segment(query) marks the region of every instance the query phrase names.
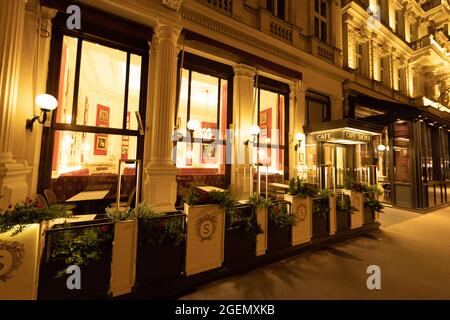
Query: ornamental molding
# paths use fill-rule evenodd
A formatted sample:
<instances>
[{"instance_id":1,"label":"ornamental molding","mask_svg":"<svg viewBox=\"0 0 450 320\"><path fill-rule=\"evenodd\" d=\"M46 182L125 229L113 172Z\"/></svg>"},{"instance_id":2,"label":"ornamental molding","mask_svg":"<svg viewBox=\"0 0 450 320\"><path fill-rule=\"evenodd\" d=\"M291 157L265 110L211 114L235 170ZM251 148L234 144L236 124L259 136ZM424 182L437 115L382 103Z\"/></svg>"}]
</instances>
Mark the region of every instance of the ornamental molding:
<instances>
[{"instance_id":1,"label":"ornamental molding","mask_svg":"<svg viewBox=\"0 0 450 320\"><path fill-rule=\"evenodd\" d=\"M182 2L182 0L162 0L162 6L163 6L170 9L174 11L178 11L180 9Z\"/></svg>"}]
</instances>

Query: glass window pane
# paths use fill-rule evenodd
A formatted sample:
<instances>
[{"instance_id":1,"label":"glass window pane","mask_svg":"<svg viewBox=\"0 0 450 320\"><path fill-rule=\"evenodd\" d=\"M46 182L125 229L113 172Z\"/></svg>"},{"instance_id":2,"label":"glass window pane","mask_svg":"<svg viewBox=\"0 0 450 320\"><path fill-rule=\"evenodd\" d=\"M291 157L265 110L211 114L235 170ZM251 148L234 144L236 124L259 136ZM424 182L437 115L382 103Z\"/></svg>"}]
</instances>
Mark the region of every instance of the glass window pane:
<instances>
[{"instance_id":1,"label":"glass window pane","mask_svg":"<svg viewBox=\"0 0 450 320\"><path fill-rule=\"evenodd\" d=\"M319 24L319 20L316 16L314 19L314 35L319 38L320 37Z\"/></svg>"},{"instance_id":2,"label":"glass window pane","mask_svg":"<svg viewBox=\"0 0 450 320\"><path fill-rule=\"evenodd\" d=\"M321 24L321 35L320 37L322 41L326 42L327 40L327 25L326 23L322 21Z\"/></svg>"},{"instance_id":3,"label":"glass window pane","mask_svg":"<svg viewBox=\"0 0 450 320\"><path fill-rule=\"evenodd\" d=\"M83 47L81 61L78 103L76 124L81 125L114 128L123 128L126 71L127 53L122 51L83 40Z\"/></svg>"},{"instance_id":4,"label":"glass window pane","mask_svg":"<svg viewBox=\"0 0 450 320\"><path fill-rule=\"evenodd\" d=\"M220 85L221 85L220 90L221 97L220 98L220 128L219 139L224 140L226 140L227 121L228 103L228 81L222 79Z\"/></svg>"},{"instance_id":5,"label":"glass window pane","mask_svg":"<svg viewBox=\"0 0 450 320\"><path fill-rule=\"evenodd\" d=\"M128 109L127 116L126 129L138 130L138 125L136 115L136 111L139 111L140 94L141 84L141 73L142 57L137 55L131 54L130 57L130 69L129 80L128 103ZM122 66L125 67L125 65Z\"/></svg>"},{"instance_id":6,"label":"glass window pane","mask_svg":"<svg viewBox=\"0 0 450 320\"><path fill-rule=\"evenodd\" d=\"M314 3L314 8L315 12L319 13L319 0L315 0Z\"/></svg>"},{"instance_id":7,"label":"glass window pane","mask_svg":"<svg viewBox=\"0 0 450 320\"><path fill-rule=\"evenodd\" d=\"M199 121L200 125L200 129L195 132L194 136L200 138L211 139L215 139L217 136L218 122L217 124L218 116L218 88L219 80L218 78L196 72L192 72L190 107L190 119Z\"/></svg>"},{"instance_id":8,"label":"glass window pane","mask_svg":"<svg viewBox=\"0 0 450 320\"><path fill-rule=\"evenodd\" d=\"M58 95L58 100L59 104L57 109L56 120L57 123L65 123L70 124L72 120L72 114L73 98L76 67L76 60L78 39L64 35L61 61L60 78L60 83Z\"/></svg>"},{"instance_id":9,"label":"glass window pane","mask_svg":"<svg viewBox=\"0 0 450 320\"><path fill-rule=\"evenodd\" d=\"M324 110L322 103L314 101L315 100L308 100L308 106L309 120L309 124L321 123L323 120L324 115L323 114L323 108Z\"/></svg>"},{"instance_id":10,"label":"glass window pane","mask_svg":"<svg viewBox=\"0 0 450 320\"><path fill-rule=\"evenodd\" d=\"M410 143L409 134L408 123L406 122L403 123L399 122L394 124L394 156L395 166L394 171L395 175L394 176L397 181L406 182L410 182L411 176L411 171L409 157L409 147Z\"/></svg>"},{"instance_id":11,"label":"glass window pane","mask_svg":"<svg viewBox=\"0 0 450 320\"><path fill-rule=\"evenodd\" d=\"M321 11L320 9L322 17L326 18L327 16L327 5L325 1L321 1Z\"/></svg>"}]
</instances>

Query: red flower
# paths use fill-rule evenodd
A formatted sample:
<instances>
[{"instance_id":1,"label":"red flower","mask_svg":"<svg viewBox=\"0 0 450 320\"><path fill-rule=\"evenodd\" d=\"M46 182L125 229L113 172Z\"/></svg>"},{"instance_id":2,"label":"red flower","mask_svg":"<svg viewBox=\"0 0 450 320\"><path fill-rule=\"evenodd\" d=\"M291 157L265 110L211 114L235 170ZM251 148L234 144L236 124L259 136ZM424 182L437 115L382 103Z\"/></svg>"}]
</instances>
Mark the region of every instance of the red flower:
<instances>
[{"instance_id":1,"label":"red flower","mask_svg":"<svg viewBox=\"0 0 450 320\"><path fill-rule=\"evenodd\" d=\"M105 233L109 231L109 228L106 226L104 226L100 228L100 231Z\"/></svg>"}]
</instances>

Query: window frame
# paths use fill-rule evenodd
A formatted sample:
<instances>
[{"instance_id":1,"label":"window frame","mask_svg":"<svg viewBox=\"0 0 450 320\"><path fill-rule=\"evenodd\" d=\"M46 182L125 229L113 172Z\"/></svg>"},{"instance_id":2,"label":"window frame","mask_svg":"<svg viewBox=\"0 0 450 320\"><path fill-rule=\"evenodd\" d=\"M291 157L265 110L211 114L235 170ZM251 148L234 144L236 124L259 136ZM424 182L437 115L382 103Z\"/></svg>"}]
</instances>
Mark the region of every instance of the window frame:
<instances>
[{"instance_id":1,"label":"window frame","mask_svg":"<svg viewBox=\"0 0 450 320\"><path fill-rule=\"evenodd\" d=\"M234 71L232 67L194 54L189 52L180 52L178 57L177 80L177 90L176 101L177 105L174 118L174 127L177 127L177 121L178 117L181 86L181 68L189 71L189 82L192 78L192 72L195 72L219 78L220 81L225 80L228 82L227 98L227 119L225 125L227 131L231 127L233 111L233 91ZM223 145L227 148L227 136L222 139L211 140L200 138L193 139L193 143L203 144L212 143L214 142L217 145ZM225 162L225 180L228 185L231 183L231 165ZM190 119L190 87L189 89L188 93L187 112L187 122ZM220 96L219 98L217 114L218 119L217 120L218 127L220 130ZM173 140L174 146L176 146L177 141ZM188 83L189 88L191 83ZM183 61L183 67L181 64Z\"/></svg>"},{"instance_id":2,"label":"window frame","mask_svg":"<svg viewBox=\"0 0 450 320\"><path fill-rule=\"evenodd\" d=\"M331 102L330 97L324 95L310 90L308 90L305 97L306 101L306 110L307 114L306 116L307 124L309 125L313 125L310 121L310 110L311 106L310 103L311 101L322 104L322 119L321 123L331 121ZM323 111L326 109L326 112ZM326 116L323 115L326 113Z\"/></svg>"},{"instance_id":3,"label":"window frame","mask_svg":"<svg viewBox=\"0 0 450 320\"><path fill-rule=\"evenodd\" d=\"M328 0L312 0L313 2L312 8L313 14L313 24L314 36L324 42L329 44L329 40L330 36L329 34L330 18L331 20L330 13L330 8ZM322 4L325 4L326 12L326 18L322 14ZM318 11L316 11L316 5L318 2ZM326 26L323 30L323 23ZM322 36L325 31L325 37ZM316 28L316 21L317 23L317 31Z\"/></svg>"},{"instance_id":4,"label":"window frame","mask_svg":"<svg viewBox=\"0 0 450 320\"><path fill-rule=\"evenodd\" d=\"M281 95L284 97L284 117L283 122L284 134L283 139L284 143L283 145L271 144L260 144L260 138L258 135L257 143L257 147L260 148L260 147L269 148L272 150L283 150L283 174L284 178L289 177L289 128L290 124L289 119L290 92L290 88L288 84L262 76L258 76L258 82L256 85L256 76L255 79L254 89L257 89L257 123L260 124L260 107L261 109L260 100L260 90L263 90L278 94L278 102ZM281 120L278 115L278 124ZM281 139L281 133L280 136Z\"/></svg>"},{"instance_id":5,"label":"window frame","mask_svg":"<svg viewBox=\"0 0 450 320\"><path fill-rule=\"evenodd\" d=\"M143 159L144 136L140 133L139 126L136 130L126 129L126 123L128 107L129 74L131 54L141 56L141 82L139 102L139 111L144 128L145 126L146 113L147 81L149 66L149 49L148 40L140 39L130 36L129 43L123 41L129 36L114 30L110 30L103 27L95 28L92 24L81 32L67 29L66 24L67 17L65 13L59 12L52 21L52 36L50 46L50 54L49 61L57 61L57 63L51 64L48 71L47 86L47 91L54 96L58 96L60 81L60 71L64 37L69 36L77 39L77 50L74 88L72 106L72 118L70 124L56 122L57 111L52 113L51 126L43 128L37 190L40 194L51 185L51 181L55 139L55 131L64 131L137 137L136 159ZM127 65L124 102L124 111L122 128L112 128L76 125L77 111L76 105L78 101L82 46L83 41L88 41L111 48L127 52ZM86 16L90 14L89 10L85 10Z\"/></svg>"}]
</instances>

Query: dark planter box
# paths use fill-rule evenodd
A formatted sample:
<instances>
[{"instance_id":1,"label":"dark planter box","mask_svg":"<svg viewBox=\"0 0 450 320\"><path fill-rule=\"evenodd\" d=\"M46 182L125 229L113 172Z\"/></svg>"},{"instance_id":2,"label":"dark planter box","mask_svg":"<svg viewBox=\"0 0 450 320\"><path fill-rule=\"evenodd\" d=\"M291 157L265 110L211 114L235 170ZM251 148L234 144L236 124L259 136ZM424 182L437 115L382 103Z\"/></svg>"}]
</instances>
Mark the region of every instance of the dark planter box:
<instances>
[{"instance_id":1,"label":"dark planter box","mask_svg":"<svg viewBox=\"0 0 450 320\"><path fill-rule=\"evenodd\" d=\"M336 212L337 232L342 232L350 230L351 224L351 214L349 210L340 210L338 208Z\"/></svg>"},{"instance_id":2,"label":"dark planter box","mask_svg":"<svg viewBox=\"0 0 450 320\"><path fill-rule=\"evenodd\" d=\"M70 276L70 273L61 277L56 277L59 271L63 270L68 267L63 258L54 258L51 256L53 248L53 241L56 233L65 231L65 229L59 230L51 230L47 231L46 242L43 258L41 265L40 272L38 294L38 299L43 300L91 299L103 299L107 298L110 284L113 237L105 243L102 252L101 258L96 261L92 261L85 265L80 266L81 274L81 290L74 289L70 291L67 287L67 280ZM110 223L110 227L113 231L114 226Z\"/></svg>"},{"instance_id":3,"label":"dark planter box","mask_svg":"<svg viewBox=\"0 0 450 320\"><path fill-rule=\"evenodd\" d=\"M137 286L142 287L155 285L181 278L184 270L184 264L186 248L186 242L184 241L176 246L174 241L151 246L139 245L137 253L136 280Z\"/></svg>"},{"instance_id":4,"label":"dark planter box","mask_svg":"<svg viewBox=\"0 0 450 320\"><path fill-rule=\"evenodd\" d=\"M364 224L370 224L374 222L375 220L375 213L369 208L371 207L365 206L364 209Z\"/></svg>"},{"instance_id":5,"label":"dark planter box","mask_svg":"<svg viewBox=\"0 0 450 320\"><path fill-rule=\"evenodd\" d=\"M256 248L256 237L249 235L240 227L230 228L225 230L224 258L224 263L229 264L251 258L255 256Z\"/></svg>"},{"instance_id":6,"label":"dark planter box","mask_svg":"<svg viewBox=\"0 0 450 320\"><path fill-rule=\"evenodd\" d=\"M329 236L329 214L324 215L322 214L313 214L313 239L318 239L323 238Z\"/></svg>"},{"instance_id":7,"label":"dark planter box","mask_svg":"<svg viewBox=\"0 0 450 320\"><path fill-rule=\"evenodd\" d=\"M283 227L279 226L269 219L268 228L268 251L271 252L290 247L291 245L291 226Z\"/></svg>"}]
</instances>

